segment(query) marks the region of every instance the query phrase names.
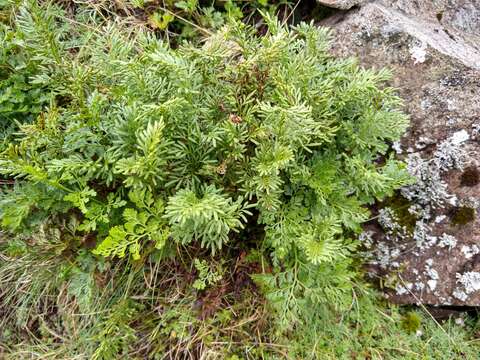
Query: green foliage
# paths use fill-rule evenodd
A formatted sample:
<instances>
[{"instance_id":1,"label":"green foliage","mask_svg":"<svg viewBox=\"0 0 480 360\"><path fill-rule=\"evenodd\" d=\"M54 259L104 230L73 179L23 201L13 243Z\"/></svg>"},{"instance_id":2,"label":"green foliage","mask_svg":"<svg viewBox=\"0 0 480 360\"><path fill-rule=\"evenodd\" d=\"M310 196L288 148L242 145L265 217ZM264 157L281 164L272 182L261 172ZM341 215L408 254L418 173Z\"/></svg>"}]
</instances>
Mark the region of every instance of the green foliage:
<instances>
[{"instance_id":1,"label":"green foliage","mask_svg":"<svg viewBox=\"0 0 480 360\"><path fill-rule=\"evenodd\" d=\"M161 218L164 211L164 206L162 200L155 200L150 192L145 190L132 190L129 194L130 199L137 208L131 208L127 207L123 211L124 224L111 227L108 235L98 247L94 251L95 254L102 255L106 257L113 256L124 257L126 253L127 249L134 260L140 259L140 248L142 240L150 240L154 242L156 248L161 248L165 245L169 232L167 225ZM115 208L124 205L126 201L116 202ZM91 223L88 220L86 224Z\"/></svg>"},{"instance_id":2,"label":"green foliage","mask_svg":"<svg viewBox=\"0 0 480 360\"><path fill-rule=\"evenodd\" d=\"M129 345L136 340L135 330L130 326L130 322L132 322L138 310L132 302L127 300L123 300L113 306L107 315L99 325L101 331L94 337L94 341L100 342L91 359L100 360L112 359L123 355L124 356L128 353Z\"/></svg>"},{"instance_id":3,"label":"green foliage","mask_svg":"<svg viewBox=\"0 0 480 360\"><path fill-rule=\"evenodd\" d=\"M8 21L2 21L3 40L2 75L0 110L6 124L17 130L4 133L0 169L5 185L0 196L1 236L0 241L0 274L2 325L1 341L7 343L10 358L30 357L111 359L116 358L335 358L409 358L439 358L440 350L452 358L461 353L449 339L456 335L466 354L475 354L475 346L467 342L468 330L445 330L423 316L417 327L442 350L425 347L417 335L404 329L401 312L379 302L361 283L356 238L370 216L369 207L377 201L393 197L397 189L411 181L402 163L392 156L388 144L398 140L409 124L394 90L385 84L391 74L361 68L354 59L336 59L329 54L330 31L303 23L289 28L268 14L261 21L265 36L258 35L255 28L235 20L244 17L252 7L266 7L268 2L259 1L244 7L231 0L220 4L227 17L197 1L166 2L162 7L149 1L77 2L70 8L48 2L22 1L8 7ZM179 15L192 24L217 29L199 43L187 43L173 47L157 36L178 26ZM142 9L155 33L114 17L110 9L124 3L124 14ZM398 339L412 351L405 354L394 344ZM189 35L185 25L181 36Z\"/></svg>"},{"instance_id":4,"label":"green foliage","mask_svg":"<svg viewBox=\"0 0 480 360\"><path fill-rule=\"evenodd\" d=\"M193 39L200 34L208 33L212 30L218 30L231 19L239 20L244 19L249 19L259 15L259 11L267 11L273 13L281 9L291 9L296 4L291 0L281 1L255 0L246 2L235 0L230 0L213 2L194 0L180 0L182 1L170 0L164 1L161 6L154 4L148 0L131 0L125 2L124 7L134 14L135 13L141 11L146 13L148 17L148 23L153 29L165 32L170 36L179 38L177 40L189 39Z\"/></svg>"},{"instance_id":5,"label":"green foliage","mask_svg":"<svg viewBox=\"0 0 480 360\"><path fill-rule=\"evenodd\" d=\"M454 319L449 319L441 323L437 322L427 311L421 310L403 311L397 307L383 303L368 289L363 286L354 286L350 302L345 309L338 311L332 310L332 305L324 303L304 317L304 324L299 331L289 333L290 336L285 336L278 339L276 343L289 345L287 358L316 359L406 359L410 360L425 359L474 359L478 357L479 345L478 340L468 341L471 331L478 325L461 327L454 324ZM412 318L417 329L404 329L406 317Z\"/></svg>"},{"instance_id":6,"label":"green foliage","mask_svg":"<svg viewBox=\"0 0 480 360\"><path fill-rule=\"evenodd\" d=\"M194 262L195 269L198 271L198 277L193 284L193 287L198 290L203 290L209 286L213 285L222 279L222 274L216 271L217 270L212 270L207 261L195 259Z\"/></svg>"},{"instance_id":7,"label":"green foliage","mask_svg":"<svg viewBox=\"0 0 480 360\"><path fill-rule=\"evenodd\" d=\"M211 185L202 190L203 195L198 199L194 191L185 189L178 191L175 196L171 197L166 208L165 215L171 225L172 237L185 245L194 239L200 240L201 246L211 249L213 253L228 242L230 231L238 232L243 226L242 220L246 222L246 216L251 214L245 207L241 196L235 201L229 198L218 189Z\"/></svg>"},{"instance_id":8,"label":"green foliage","mask_svg":"<svg viewBox=\"0 0 480 360\"><path fill-rule=\"evenodd\" d=\"M287 323L288 331L281 331L278 326L278 313L271 313L270 306L280 309L287 298L270 292L280 288L286 294L291 280L286 273L278 276L279 286L272 283L271 290L265 290L270 304L266 309L259 293L245 293L241 301L231 293L222 295L229 300L208 318L200 321L197 307L206 299L194 297L198 292L186 280L184 270L164 259L159 263L146 262L144 267L136 270L123 261L112 267L83 251L74 258L65 258L66 252L53 249L61 244L61 239L48 232L44 235L29 239L29 248L21 255L5 257L4 244L0 241L3 260L0 264L0 275L2 316L0 334L2 357L8 360L27 358L91 359L132 358L229 358L252 359L272 358L289 359L347 359L351 358L394 359L476 359L480 346L477 340L471 340L478 328L478 320L464 316L465 325L456 325L453 319L437 324L426 311L414 310L404 311L394 306L386 304L371 291L360 284L336 278L330 285L335 292L335 284L348 286L337 301L330 297L329 290L308 295L311 288L329 285L328 278L338 271L323 267L327 272L313 281L303 275L297 277L297 291L307 285L305 297L297 292L288 301L303 302L293 328ZM405 328L405 320L410 317L421 321L413 332ZM197 258L201 268L213 270L210 260ZM186 259L193 255L176 253L176 257ZM214 295L218 290L212 291L208 285L204 291ZM228 281L229 276L227 272L220 282ZM258 258L258 254L249 254L246 258Z\"/></svg>"},{"instance_id":9,"label":"green foliage","mask_svg":"<svg viewBox=\"0 0 480 360\"><path fill-rule=\"evenodd\" d=\"M0 24L0 130L2 141L0 145L3 148L7 139L16 128L18 122L32 122L40 113L45 105L49 103L52 97L47 81L38 77L47 64L47 59L44 55L49 44L41 42L41 38L46 41L54 29L54 15L56 11L53 7L48 7L40 12L34 5L28 13L26 9L21 9L16 13L11 13L13 6L5 5ZM61 29L55 29L61 38L62 34ZM49 48L51 56L55 50Z\"/></svg>"},{"instance_id":10,"label":"green foliage","mask_svg":"<svg viewBox=\"0 0 480 360\"><path fill-rule=\"evenodd\" d=\"M293 254L315 265L348 256L350 237L368 217L367 205L392 194L395 189L409 181L401 163L386 155L386 141L396 141L407 125L406 117L398 111L400 102L391 89L381 86L389 73L363 70L352 60L336 60L327 54L329 31L303 24L289 30L267 16L270 32L260 39L248 26L237 23L210 37L202 47L186 45L174 51L150 35L140 32L134 36L113 25L77 37L74 42L83 49L78 55L68 53L60 35L46 37L41 57L48 66L48 78L62 78L61 94L70 101L55 102L32 124L22 125L14 141L0 158L1 172L32 188L43 186L63 200L62 206L82 213L80 232L97 231L98 246L94 253L106 256L131 256L138 260L151 244L160 249L170 239L184 245L196 241L216 253L259 211L258 225L265 227L265 246L271 249L274 261L290 262ZM2 208L14 229L31 214L26 204L14 212L7 207ZM45 16L37 22L22 20L24 31L30 35L38 28L50 29L52 22ZM38 5L20 9L23 19L33 19ZM386 157L383 166L377 161L380 155ZM70 28L71 24L59 23L60 29ZM37 45L41 38L30 40Z\"/></svg>"}]
</instances>

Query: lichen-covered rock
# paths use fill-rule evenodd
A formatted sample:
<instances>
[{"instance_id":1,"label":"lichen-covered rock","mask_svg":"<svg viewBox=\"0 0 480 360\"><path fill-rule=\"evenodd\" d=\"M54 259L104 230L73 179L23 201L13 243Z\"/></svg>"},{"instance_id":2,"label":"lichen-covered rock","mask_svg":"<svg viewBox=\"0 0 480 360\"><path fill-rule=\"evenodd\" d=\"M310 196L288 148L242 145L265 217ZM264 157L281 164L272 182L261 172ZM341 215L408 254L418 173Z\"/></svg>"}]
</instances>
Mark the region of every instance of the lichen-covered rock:
<instances>
[{"instance_id":1,"label":"lichen-covered rock","mask_svg":"<svg viewBox=\"0 0 480 360\"><path fill-rule=\"evenodd\" d=\"M339 9L343 10L347 10L360 3L364 1L365 0L317 0L318 3L325 6Z\"/></svg>"},{"instance_id":2,"label":"lichen-covered rock","mask_svg":"<svg viewBox=\"0 0 480 360\"><path fill-rule=\"evenodd\" d=\"M409 0L384 0L384 4L390 8L401 11L408 15L412 15L426 19L441 26L451 27L466 33L474 35L480 35L480 0L423 0L419 1Z\"/></svg>"},{"instance_id":3,"label":"lichen-covered rock","mask_svg":"<svg viewBox=\"0 0 480 360\"><path fill-rule=\"evenodd\" d=\"M422 303L436 305L480 305L480 155L480 41L478 29L480 18L475 13L480 7L479 1L457 0L420 1L410 0L387 0L370 2L343 15L343 19L327 22L336 32L333 51L340 56L356 55L366 67L390 67L394 74L393 84L405 100L405 109L411 116L411 128L402 141L392 147L406 160L410 172L418 179L417 183L404 188L396 195L378 206L376 220L368 224L362 237L365 245L370 248L370 270L375 276L382 275L387 297L398 303Z\"/></svg>"}]
</instances>

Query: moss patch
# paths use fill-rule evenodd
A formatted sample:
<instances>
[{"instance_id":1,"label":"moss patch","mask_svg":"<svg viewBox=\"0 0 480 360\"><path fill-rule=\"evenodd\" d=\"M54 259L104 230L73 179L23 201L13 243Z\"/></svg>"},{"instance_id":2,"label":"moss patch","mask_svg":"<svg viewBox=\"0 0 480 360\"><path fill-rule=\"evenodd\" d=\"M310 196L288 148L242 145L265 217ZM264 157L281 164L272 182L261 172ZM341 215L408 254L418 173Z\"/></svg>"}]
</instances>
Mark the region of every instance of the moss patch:
<instances>
[{"instance_id":1,"label":"moss patch","mask_svg":"<svg viewBox=\"0 0 480 360\"><path fill-rule=\"evenodd\" d=\"M412 311L408 312L408 314L407 312L402 320L402 327L406 332L410 333L414 333L418 330L419 330L421 323L421 317L416 313Z\"/></svg>"},{"instance_id":2,"label":"moss patch","mask_svg":"<svg viewBox=\"0 0 480 360\"><path fill-rule=\"evenodd\" d=\"M451 222L454 225L464 225L474 221L475 217L475 209L470 207L456 207L452 213Z\"/></svg>"},{"instance_id":3,"label":"moss patch","mask_svg":"<svg viewBox=\"0 0 480 360\"><path fill-rule=\"evenodd\" d=\"M480 181L480 172L476 167L472 166L466 168L464 172L462 173L461 178L461 185L464 186L469 186L469 187L477 185Z\"/></svg>"},{"instance_id":4,"label":"moss patch","mask_svg":"<svg viewBox=\"0 0 480 360\"><path fill-rule=\"evenodd\" d=\"M418 219L416 215L409 212L409 209L412 204L409 200L399 194L388 198L384 201L384 207L390 207L394 212L400 225L405 227L410 234L412 234L415 228L416 223Z\"/></svg>"}]
</instances>

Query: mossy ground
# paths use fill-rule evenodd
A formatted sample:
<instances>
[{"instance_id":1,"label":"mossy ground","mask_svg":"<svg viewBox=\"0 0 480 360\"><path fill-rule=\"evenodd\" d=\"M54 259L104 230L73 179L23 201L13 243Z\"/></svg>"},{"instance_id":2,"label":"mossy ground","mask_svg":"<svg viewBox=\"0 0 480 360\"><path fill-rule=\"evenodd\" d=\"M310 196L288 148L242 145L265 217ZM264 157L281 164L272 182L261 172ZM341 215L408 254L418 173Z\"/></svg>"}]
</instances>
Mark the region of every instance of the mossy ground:
<instances>
[{"instance_id":1,"label":"mossy ground","mask_svg":"<svg viewBox=\"0 0 480 360\"><path fill-rule=\"evenodd\" d=\"M474 221L475 219L476 213L475 209L470 207L465 206L461 206L453 209L451 213L451 221L452 225L456 226L461 225L466 225Z\"/></svg>"},{"instance_id":2,"label":"mossy ground","mask_svg":"<svg viewBox=\"0 0 480 360\"><path fill-rule=\"evenodd\" d=\"M382 203L382 207L387 207L392 209L395 215L399 225L404 226L407 231L410 235L413 234L418 217L414 214L409 211L409 208L413 205L413 203L398 193L393 196L388 198Z\"/></svg>"}]
</instances>

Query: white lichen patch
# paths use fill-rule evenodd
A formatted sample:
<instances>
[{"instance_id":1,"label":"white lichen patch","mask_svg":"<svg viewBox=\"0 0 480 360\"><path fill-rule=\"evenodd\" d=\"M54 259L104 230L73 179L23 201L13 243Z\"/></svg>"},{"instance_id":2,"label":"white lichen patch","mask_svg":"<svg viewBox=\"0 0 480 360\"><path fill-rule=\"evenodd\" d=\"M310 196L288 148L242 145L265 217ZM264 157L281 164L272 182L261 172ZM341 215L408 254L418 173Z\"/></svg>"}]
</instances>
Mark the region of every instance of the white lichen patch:
<instances>
[{"instance_id":1,"label":"white lichen patch","mask_svg":"<svg viewBox=\"0 0 480 360\"><path fill-rule=\"evenodd\" d=\"M462 274L457 273L456 275L457 279L457 282L462 284L464 286L466 294L470 294L476 291L480 290L480 273L478 272L466 272Z\"/></svg>"},{"instance_id":2,"label":"white lichen patch","mask_svg":"<svg viewBox=\"0 0 480 360\"><path fill-rule=\"evenodd\" d=\"M398 155L399 153L399 155L403 153L403 151L401 147L402 146L400 141L396 141L392 144L392 148Z\"/></svg>"},{"instance_id":3,"label":"white lichen patch","mask_svg":"<svg viewBox=\"0 0 480 360\"><path fill-rule=\"evenodd\" d=\"M375 250L375 260L370 262L375 265L379 265L382 269L386 269L394 263L396 258L398 258L401 252L401 247L396 247L392 248L388 246L385 242L379 242Z\"/></svg>"},{"instance_id":4,"label":"white lichen patch","mask_svg":"<svg viewBox=\"0 0 480 360\"><path fill-rule=\"evenodd\" d=\"M410 48L410 53L411 57L414 61L414 64L417 64L422 63L426 61L427 51L426 52L427 46L427 44L422 42L423 43L416 44Z\"/></svg>"},{"instance_id":5,"label":"white lichen patch","mask_svg":"<svg viewBox=\"0 0 480 360\"><path fill-rule=\"evenodd\" d=\"M439 224L443 222L447 217L446 215L439 215L437 216L436 216L434 221L435 221L436 224Z\"/></svg>"},{"instance_id":6,"label":"white lichen patch","mask_svg":"<svg viewBox=\"0 0 480 360\"><path fill-rule=\"evenodd\" d=\"M427 284L432 292L433 291L436 289L437 285L437 280L434 280L432 279L427 281Z\"/></svg>"},{"instance_id":7,"label":"white lichen patch","mask_svg":"<svg viewBox=\"0 0 480 360\"><path fill-rule=\"evenodd\" d=\"M451 116L447 116L447 120L446 122L447 126L455 126L458 122L459 120L455 117Z\"/></svg>"},{"instance_id":8,"label":"white lichen patch","mask_svg":"<svg viewBox=\"0 0 480 360\"><path fill-rule=\"evenodd\" d=\"M424 274L429 278L426 282L429 288L432 292L437 288L438 281L440 277L439 276L438 272L432 267L434 262L432 258L426 260L425 269Z\"/></svg>"},{"instance_id":9,"label":"white lichen patch","mask_svg":"<svg viewBox=\"0 0 480 360\"><path fill-rule=\"evenodd\" d=\"M415 288L417 291L421 291L425 288L425 284L422 282L416 282L415 284Z\"/></svg>"},{"instance_id":10,"label":"white lichen patch","mask_svg":"<svg viewBox=\"0 0 480 360\"><path fill-rule=\"evenodd\" d=\"M466 301L468 299L468 295L463 291L457 288L453 291L452 296L455 298L461 301Z\"/></svg>"},{"instance_id":11,"label":"white lichen patch","mask_svg":"<svg viewBox=\"0 0 480 360\"><path fill-rule=\"evenodd\" d=\"M387 207L386 207L379 210L378 221L384 230L386 230L389 232L393 232L397 231L401 229L401 227L398 222L398 220L394 212L391 208Z\"/></svg>"},{"instance_id":12,"label":"white lichen patch","mask_svg":"<svg viewBox=\"0 0 480 360\"><path fill-rule=\"evenodd\" d=\"M433 160L439 170L444 172L453 169L462 169L465 159L466 155L464 150L460 145L466 140L464 134L466 133L468 139L468 134L463 130L456 133L451 137L445 141L440 144L434 154Z\"/></svg>"},{"instance_id":13,"label":"white lichen patch","mask_svg":"<svg viewBox=\"0 0 480 360\"><path fill-rule=\"evenodd\" d=\"M402 188L401 191L402 195L407 199L425 208L429 213L433 207L434 208L441 207L445 202L445 200L451 197L448 191L446 183L441 178L441 172L433 162L422 159L419 154L410 154L407 160L407 169L412 176L416 178L416 182L413 184Z\"/></svg>"},{"instance_id":14,"label":"white lichen patch","mask_svg":"<svg viewBox=\"0 0 480 360\"><path fill-rule=\"evenodd\" d=\"M437 237L430 235L431 229L424 221L423 219L416 222L412 237L416 244L417 248L424 249L429 248L436 244L437 240Z\"/></svg>"},{"instance_id":15,"label":"white lichen patch","mask_svg":"<svg viewBox=\"0 0 480 360\"><path fill-rule=\"evenodd\" d=\"M373 237L373 231L363 231L359 236L359 241L368 249L370 249L373 245L374 242Z\"/></svg>"},{"instance_id":16,"label":"white lichen patch","mask_svg":"<svg viewBox=\"0 0 480 360\"><path fill-rule=\"evenodd\" d=\"M480 123L476 123L472 124L472 139L476 140L480 140Z\"/></svg>"},{"instance_id":17,"label":"white lichen patch","mask_svg":"<svg viewBox=\"0 0 480 360\"><path fill-rule=\"evenodd\" d=\"M446 104L447 102L447 108L449 111L453 111L457 109L456 105L456 101L453 99L447 99Z\"/></svg>"},{"instance_id":18,"label":"white lichen patch","mask_svg":"<svg viewBox=\"0 0 480 360\"><path fill-rule=\"evenodd\" d=\"M448 234L443 233L439 238L438 245L439 247L444 248L446 247L447 248L450 250L454 248L455 247L457 243L457 239L453 236Z\"/></svg>"},{"instance_id":19,"label":"white lichen patch","mask_svg":"<svg viewBox=\"0 0 480 360\"><path fill-rule=\"evenodd\" d=\"M421 109L425 111L425 110L429 110L427 109L431 108L432 104L430 100L428 99L423 99L420 104Z\"/></svg>"},{"instance_id":20,"label":"white lichen patch","mask_svg":"<svg viewBox=\"0 0 480 360\"><path fill-rule=\"evenodd\" d=\"M449 193L447 184L442 179L442 175L448 171L454 169L462 169L466 159L466 153L462 147L462 144L469 139L469 134L464 129L455 133L439 145L433 155L431 160L424 159L417 153L409 154L407 161L407 169L411 175L415 177L417 181L413 184L400 189L403 196L414 204L408 210L418 218L414 231L413 237L418 247L422 249L431 247L437 243L437 237L431 235L431 229L430 224L433 217L433 210L441 208L446 204L456 205L458 201L455 195ZM430 142L429 138L424 137L419 139L418 147L422 148ZM444 214L434 219L436 224L442 221L447 217ZM443 243L451 241L452 239L446 238Z\"/></svg>"},{"instance_id":21,"label":"white lichen patch","mask_svg":"<svg viewBox=\"0 0 480 360\"><path fill-rule=\"evenodd\" d=\"M455 132L450 139L451 139L451 141L454 145L458 145L463 143L469 140L470 136L466 130L464 129L461 130L456 132Z\"/></svg>"},{"instance_id":22,"label":"white lichen patch","mask_svg":"<svg viewBox=\"0 0 480 360\"><path fill-rule=\"evenodd\" d=\"M395 289L398 296L399 295L403 295L408 293L412 290L413 286L413 283L408 282L410 283L405 283L405 286L401 285L402 284L397 284Z\"/></svg>"},{"instance_id":23,"label":"white lichen patch","mask_svg":"<svg viewBox=\"0 0 480 360\"><path fill-rule=\"evenodd\" d=\"M438 272L434 269L430 267L426 266L426 272L425 270L426 275L430 277L430 279L434 280L438 280L439 278Z\"/></svg>"},{"instance_id":24,"label":"white lichen patch","mask_svg":"<svg viewBox=\"0 0 480 360\"><path fill-rule=\"evenodd\" d=\"M429 209L421 206L418 204L413 204L408 208L408 212L413 215L415 215L417 219L428 220L431 218L431 213Z\"/></svg>"},{"instance_id":25,"label":"white lichen patch","mask_svg":"<svg viewBox=\"0 0 480 360\"><path fill-rule=\"evenodd\" d=\"M439 278L438 272L434 269L432 268L430 268L426 270L426 274L433 280L438 280Z\"/></svg>"},{"instance_id":26,"label":"white lichen patch","mask_svg":"<svg viewBox=\"0 0 480 360\"><path fill-rule=\"evenodd\" d=\"M464 255L466 259L470 259L471 258L475 255L479 253L480 253L480 248L476 245L469 246L467 245L463 245L460 250Z\"/></svg>"},{"instance_id":27,"label":"white lichen patch","mask_svg":"<svg viewBox=\"0 0 480 360\"><path fill-rule=\"evenodd\" d=\"M422 136L416 141L415 146L417 149L421 150L432 144L436 143L435 142L434 140L425 136Z\"/></svg>"},{"instance_id":28,"label":"white lichen patch","mask_svg":"<svg viewBox=\"0 0 480 360\"><path fill-rule=\"evenodd\" d=\"M393 240L393 241L406 238L408 232L405 226L400 225L394 211L390 207L386 207L379 210L378 218L378 222L385 232L387 240Z\"/></svg>"},{"instance_id":29,"label":"white lichen patch","mask_svg":"<svg viewBox=\"0 0 480 360\"><path fill-rule=\"evenodd\" d=\"M465 204L466 199L460 199L449 191L449 186L445 180L447 174L452 170L463 170L464 166L472 162L464 148L464 144L472 138L466 130L459 130L438 145L432 139L427 136L420 137L417 142L407 149L407 170L416 180L413 184L403 187L400 191L401 196L410 202L407 209L415 220L414 224L409 224L408 230L399 220L399 213L394 209L387 207L382 208L378 214L378 223L382 228L385 235L383 239L375 240L376 245L373 249L375 262L383 269L393 270L401 264L409 263L402 260L405 253L412 257L416 256L421 261L427 253L430 258L425 261L424 269L407 269L413 276L413 284L409 283L409 288L405 284L396 286L396 295L407 295L412 291L420 293L426 292L442 303L453 303L454 299L466 301L472 291L480 290L480 273L466 273L458 276L458 284L454 292L450 296L444 297L445 286L449 286L441 272L444 268L444 256L446 252L459 247L459 241L455 236L444 232L439 235L433 230L438 230L438 224L447 224L448 218L445 209L460 204ZM460 250L467 260L480 252L480 248L476 245L463 245ZM429 158L424 158L418 150L422 150L436 146ZM435 270L434 265L436 255L441 259ZM397 153L402 153L400 143L395 145ZM361 239L368 244L367 236L363 235ZM427 101L423 107L428 108ZM480 138L480 125L478 130Z\"/></svg>"}]
</instances>

